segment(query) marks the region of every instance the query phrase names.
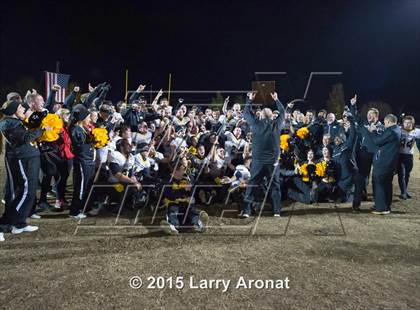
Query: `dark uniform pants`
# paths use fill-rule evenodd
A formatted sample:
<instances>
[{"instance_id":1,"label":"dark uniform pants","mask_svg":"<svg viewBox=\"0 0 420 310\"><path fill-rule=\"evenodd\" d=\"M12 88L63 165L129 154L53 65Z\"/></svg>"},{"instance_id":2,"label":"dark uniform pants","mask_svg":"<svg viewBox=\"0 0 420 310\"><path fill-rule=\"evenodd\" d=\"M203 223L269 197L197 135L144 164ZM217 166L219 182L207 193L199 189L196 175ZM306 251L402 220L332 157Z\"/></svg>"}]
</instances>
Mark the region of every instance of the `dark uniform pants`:
<instances>
[{"instance_id":1,"label":"dark uniform pants","mask_svg":"<svg viewBox=\"0 0 420 310\"><path fill-rule=\"evenodd\" d=\"M288 191L288 197L295 201L300 202L306 204L310 204L311 202L311 198L310 191L311 193L312 183L310 182L304 182L301 178L297 176L298 177L294 177L293 181L294 185L297 189L297 190L290 188Z\"/></svg>"},{"instance_id":2,"label":"dark uniform pants","mask_svg":"<svg viewBox=\"0 0 420 310\"><path fill-rule=\"evenodd\" d=\"M397 167L398 171L398 179L400 190L402 195L407 194L407 190L411 169L412 171L413 165L413 155L411 154L399 154L398 165Z\"/></svg>"},{"instance_id":3,"label":"dark uniform pants","mask_svg":"<svg viewBox=\"0 0 420 310\"><path fill-rule=\"evenodd\" d=\"M6 158L6 163L8 172L7 183L8 189L5 196L6 205L1 223L20 228L27 226L26 220L33 206L36 199L36 193L38 182L38 178L40 166L40 156L34 156L34 157L19 159L11 157Z\"/></svg>"},{"instance_id":4,"label":"dark uniform pants","mask_svg":"<svg viewBox=\"0 0 420 310\"><path fill-rule=\"evenodd\" d=\"M274 166L274 164L268 164L260 163L257 161L252 161L250 174L251 174L245 193L244 202L244 214L251 214L251 206L252 202L256 201L260 197L255 197L255 193L258 193L258 189L262 184L265 177L269 183L271 179L271 185L269 189L268 189L271 193L271 201L274 214L279 214L281 209L281 200L280 179L280 175L278 166Z\"/></svg>"},{"instance_id":5,"label":"dark uniform pants","mask_svg":"<svg viewBox=\"0 0 420 310\"><path fill-rule=\"evenodd\" d=\"M73 159L62 159L58 164L57 168L58 168L57 192L57 200L65 200L65 191L67 183L68 178L73 165Z\"/></svg>"},{"instance_id":6,"label":"dark uniform pants","mask_svg":"<svg viewBox=\"0 0 420 310\"><path fill-rule=\"evenodd\" d=\"M358 207L360 206L363 199L363 194L367 194L367 187L370 173L374 154L366 151L362 149L358 152L357 156L357 160L358 172L355 173L354 180L355 187L354 191L353 206Z\"/></svg>"},{"instance_id":7,"label":"dark uniform pants","mask_svg":"<svg viewBox=\"0 0 420 310\"><path fill-rule=\"evenodd\" d=\"M390 211L392 202L392 193L393 185L392 187L393 176L393 172L390 172L379 174L374 171L372 181L373 179L373 190L375 206L376 210L381 211Z\"/></svg>"},{"instance_id":8,"label":"dark uniform pants","mask_svg":"<svg viewBox=\"0 0 420 310\"><path fill-rule=\"evenodd\" d=\"M366 191L366 190L371 169L374 155L374 153L367 152L366 150L362 149L358 152L357 160L357 164L359 169L359 172L362 176L363 182L364 180L363 186L363 190Z\"/></svg>"},{"instance_id":9,"label":"dark uniform pants","mask_svg":"<svg viewBox=\"0 0 420 310\"><path fill-rule=\"evenodd\" d=\"M76 215L84 210L86 204L86 210L88 210L87 199L89 195L93 182L95 174L95 163L82 163L78 161L73 161L73 180L74 188L71 206L70 209L70 215Z\"/></svg>"}]
</instances>

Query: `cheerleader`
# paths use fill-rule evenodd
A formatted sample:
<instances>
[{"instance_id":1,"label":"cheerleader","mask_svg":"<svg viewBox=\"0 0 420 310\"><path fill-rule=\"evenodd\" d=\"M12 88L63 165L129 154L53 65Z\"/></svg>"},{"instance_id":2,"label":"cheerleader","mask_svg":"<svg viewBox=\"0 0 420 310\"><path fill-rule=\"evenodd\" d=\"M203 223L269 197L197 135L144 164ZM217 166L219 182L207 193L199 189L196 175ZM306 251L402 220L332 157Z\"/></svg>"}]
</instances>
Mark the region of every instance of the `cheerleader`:
<instances>
[{"instance_id":1,"label":"cheerleader","mask_svg":"<svg viewBox=\"0 0 420 310\"><path fill-rule=\"evenodd\" d=\"M402 127L401 143L399 152L399 156L397 168L398 174L398 181L401 193L400 198L404 200L412 198L411 197L407 190L410 174L413 167L413 147L415 142L420 152L420 129L415 128L415 120L413 116L405 116L403 120Z\"/></svg>"},{"instance_id":2,"label":"cheerleader","mask_svg":"<svg viewBox=\"0 0 420 310\"><path fill-rule=\"evenodd\" d=\"M24 126L23 121L25 118L25 108L17 101L5 101L0 111L6 116L0 122L0 130L6 141L6 149L5 160L7 175L7 183L9 186L9 194L5 200L5 211L0 221L1 224L11 228L12 234L19 234L23 232L32 232L38 230L37 226L27 225L26 220L34 204L36 197L36 190L38 182L38 175L40 167L40 153L35 141L38 138L43 134L44 130L51 130L48 126L43 129L39 128L34 130L29 130Z\"/></svg>"},{"instance_id":3,"label":"cheerleader","mask_svg":"<svg viewBox=\"0 0 420 310\"><path fill-rule=\"evenodd\" d=\"M95 158L94 141L91 133L89 130L91 124L90 121L90 114L88 110L84 108L80 108L73 112L73 116L75 123L71 130L71 134L72 148L75 155L73 162L73 180L74 188L71 206L70 207L70 217L78 219L86 218L86 215L83 213L91 187L92 186L95 172Z\"/></svg>"},{"instance_id":4,"label":"cheerleader","mask_svg":"<svg viewBox=\"0 0 420 310\"><path fill-rule=\"evenodd\" d=\"M54 208L47 201L47 194L51 189L51 182L54 176L56 186L60 179L58 165L59 167L61 159L60 148L60 137L58 134L56 138L46 139L41 138L38 142L38 146L41 154L41 169L43 176L42 176L40 197L38 203L40 210L51 210ZM62 124L61 119L54 114L47 114L42 120L54 119ZM36 214L32 214L31 218L40 218L40 215Z\"/></svg>"},{"instance_id":5,"label":"cheerleader","mask_svg":"<svg viewBox=\"0 0 420 310\"><path fill-rule=\"evenodd\" d=\"M60 161L59 159L57 167L58 172L57 183L57 195L54 207L56 211L61 211L67 206L67 202L65 200L65 191L68 179L73 163L74 154L72 152L71 148L72 148L70 135L69 128L70 110L62 108L55 113L60 117L64 124L60 134L60 139L56 142L58 142Z\"/></svg>"},{"instance_id":6,"label":"cheerleader","mask_svg":"<svg viewBox=\"0 0 420 310\"><path fill-rule=\"evenodd\" d=\"M316 165L314 161L314 151L310 149L307 154L307 161L301 165L296 165L295 173L301 176L293 177L293 182L295 189L291 188L288 189L288 197L295 201L297 201L306 204L310 204L316 201L315 193L315 189L313 187L315 180Z\"/></svg>"},{"instance_id":7,"label":"cheerleader","mask_svg":"<svg viewBox=\"0 0 420 310\"><path fill-rule=\"evenodd\" d=\"M336 184L336 180L339 178L337 166L331 157L331 147L325 146L322 150L322 154L323 158L316 164L316 172L317 176L321 178L317 190L317 202L332 202L335 200Z\"/></svg>"}]
</instances>

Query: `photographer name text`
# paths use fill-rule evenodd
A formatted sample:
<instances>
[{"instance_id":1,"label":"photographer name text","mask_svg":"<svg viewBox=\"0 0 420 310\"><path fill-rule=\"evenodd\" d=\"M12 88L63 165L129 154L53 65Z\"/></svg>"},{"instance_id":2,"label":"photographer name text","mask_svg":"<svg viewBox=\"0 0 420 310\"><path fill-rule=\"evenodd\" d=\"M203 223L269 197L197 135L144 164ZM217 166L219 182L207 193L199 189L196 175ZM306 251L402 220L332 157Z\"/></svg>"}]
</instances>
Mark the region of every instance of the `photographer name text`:
<instances>
[{"instance_id":1,"label":"photographer name text","mask_svg":"<svg viewBox=\"0 0 420 310\"><path fill-rule=\"evenodd\" d=\"M194 276L185 277L181 276L172 277L156 276L151 276L143 278L136 276L132 276L129 283L131 288L136 289L144 288L145 289L178 289L180 290L184 288L202 290L221 290L222 292L226 292L230 289L240 290L238 289L277 290L290 289L290 281L288 277L281 279L251 279L241 276L235 280L229 279L209 279L197 278Z\"/></svg>"}]
</instances>

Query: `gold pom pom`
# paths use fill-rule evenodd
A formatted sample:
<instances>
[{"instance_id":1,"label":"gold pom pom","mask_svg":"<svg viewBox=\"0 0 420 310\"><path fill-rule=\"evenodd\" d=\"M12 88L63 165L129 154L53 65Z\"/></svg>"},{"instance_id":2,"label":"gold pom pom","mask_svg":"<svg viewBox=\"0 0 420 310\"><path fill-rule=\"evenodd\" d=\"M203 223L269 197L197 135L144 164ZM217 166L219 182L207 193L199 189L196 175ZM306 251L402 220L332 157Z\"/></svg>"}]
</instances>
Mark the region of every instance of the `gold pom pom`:
<instances>
[{"instance_id":1,"label":"gold pom pom","mask_svg":"<svg viewBox=\"0 0 420 310\"><path fill-rule=\"evenodd\" d=\"M297 136L301 139L305 139L309 134L309 129L307 127L303 127L299 129L298 129L296 133Z\"/></svg>"},{"instance_id":2,"label":"gold pom pom","mask_svg":"<svg viewBox=\"0 0 420 310\"><path fill-rule=\"evenodd\" d=\"M281 150L286 151L288 151L289 147L289 143L288 142L290 138L290 135L286 134L284 134L280 136L280 146Z\"/></svg>"},{"instance_id":3,"label":"gold pom pom","mask_svg":"<svg viewBox=\"0 0 420 310\"><path fill-rule=\"evenodd\" d=\"M108 144L108 132L106 128L95 128L92 130L92 134L94 138L95 144L95 148L101 148Z\"/></svg>"},{"instance_id":4,"label":"gold pom pom","mask_svg":"<svg viewBox=\"0 0 420 310\"><path fill-rule=\"evenodd\" d=\"M316 169L315 171L316 175L320 177L324 177L326 172L326 163L327 162L323 161L316 164Z\"/></svg>"},{"instance_id":5,"label":"gold pom pom","mask_svg":"<svg viewBox=\"0 0 420 310\"><path fill-rule=\"evenodd\" d=\"M60 117L56 114L48 113L43 119L41 123L41 128L45 128L47 126L51 127L53 129L44 131L42 135L38 140L41 142L53 142L59 139L59 135L61 132L64 124Z\"/></svg>"},{"instance_id":6,"label":"gold pom pom","mask_svg":"<svg viewBox=\"0 0 420 310\"><path fill-rule=\"evenodd\" d=\"M118 183L114 185L115 190L120 193L124 191L124 185L120 183Z\"/></svg>"}]
</instances>

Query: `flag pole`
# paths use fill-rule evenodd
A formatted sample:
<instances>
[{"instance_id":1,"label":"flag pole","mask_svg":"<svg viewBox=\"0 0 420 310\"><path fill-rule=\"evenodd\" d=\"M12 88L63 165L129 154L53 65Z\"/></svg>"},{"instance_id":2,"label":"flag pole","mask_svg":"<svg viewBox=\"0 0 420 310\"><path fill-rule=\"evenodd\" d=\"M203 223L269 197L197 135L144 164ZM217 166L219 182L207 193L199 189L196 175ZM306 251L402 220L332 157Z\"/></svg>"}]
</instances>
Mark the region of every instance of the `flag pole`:
<instances>
[{"instance_id":1,"label":"flag pole","mask_svg":"<svg viewBox=\"0 0 420 310\"><path fill-rule=\"evenodd\" d=\"M168 88L168 102L170 106L170 102L171 88L171 73L169 73L169 80L168 85L169 83Z\"/></svg>"},{"instance_id":2,"label":"flag pole","mask_svg":"<svg viewBox=\"0 0 420 310\"><path fill-rule=\"evenodd\" d=\"M60 71L60 62L58 61L56 61L56 73L59 73Z\"/></svg>"},{"instance_id":3,"label":"flag pole","mask_svg":"<svg viewBox=\"0 0 420 310\"><path fill-rule=\"evenodd\" d=\"M125 101L127 104L128 90L128 69L126 69L125 76Z\"/></svg>"}]
</instances>

